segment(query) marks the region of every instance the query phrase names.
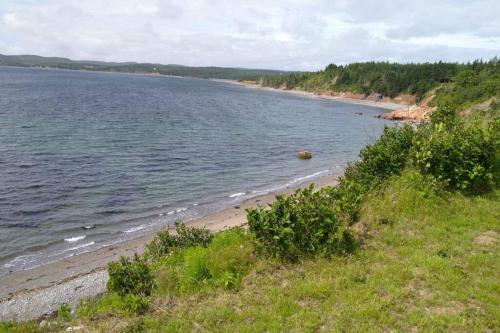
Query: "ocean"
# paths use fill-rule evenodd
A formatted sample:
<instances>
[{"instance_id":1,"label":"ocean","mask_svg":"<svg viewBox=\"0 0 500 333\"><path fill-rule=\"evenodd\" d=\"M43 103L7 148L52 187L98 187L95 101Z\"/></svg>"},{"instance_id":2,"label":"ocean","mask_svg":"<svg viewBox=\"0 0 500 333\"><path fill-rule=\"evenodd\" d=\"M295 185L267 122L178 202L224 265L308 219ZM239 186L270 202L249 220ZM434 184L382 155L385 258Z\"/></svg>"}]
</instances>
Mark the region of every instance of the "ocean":
<instances>
[{"instance_id":1,"label":"ocean","mask_svg":"<svg viewBox=\"0 0 500 333\"><path fill-rule=\"evenodd\" d=\"M326 175L340 173L347 163L357 160L360 149L378 138L387 122L373 117L385 111L373 107L303 97L291 94L249 88L231 83L210 80L142 75L0 67L0 275L32 267L142 235L171 225L178 219L186 221L235 205L251 197L275 191ZM298 160L295 153L305 149L312 151L312 160Z\"/></svg>"}]
</instances>

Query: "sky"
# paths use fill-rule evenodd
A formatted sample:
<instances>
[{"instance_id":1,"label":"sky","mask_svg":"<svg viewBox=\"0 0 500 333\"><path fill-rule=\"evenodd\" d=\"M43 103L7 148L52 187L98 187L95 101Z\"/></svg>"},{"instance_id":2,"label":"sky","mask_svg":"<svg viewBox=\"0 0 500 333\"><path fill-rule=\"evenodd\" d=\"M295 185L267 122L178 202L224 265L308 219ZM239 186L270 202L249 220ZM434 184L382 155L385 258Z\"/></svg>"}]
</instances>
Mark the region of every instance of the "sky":
<instances>
[{"instance_id":1,"label":"sky","mask_svg":"<svg viewBox=\"0 0 500 333\"><path fill-rule=\"evenodd\" d=\"M420 0L416 1L314 0L229 0L225 1L213 0L0 0L0 54L34 54L46 56L60 56L80 60L130 61L197 66L217 66L298 70L319 70L331 63L342 64L364 61L422 62L439 60L464 62L479 58L488 59L500 54L500 0Z\"/></svg>"}]
</instances>

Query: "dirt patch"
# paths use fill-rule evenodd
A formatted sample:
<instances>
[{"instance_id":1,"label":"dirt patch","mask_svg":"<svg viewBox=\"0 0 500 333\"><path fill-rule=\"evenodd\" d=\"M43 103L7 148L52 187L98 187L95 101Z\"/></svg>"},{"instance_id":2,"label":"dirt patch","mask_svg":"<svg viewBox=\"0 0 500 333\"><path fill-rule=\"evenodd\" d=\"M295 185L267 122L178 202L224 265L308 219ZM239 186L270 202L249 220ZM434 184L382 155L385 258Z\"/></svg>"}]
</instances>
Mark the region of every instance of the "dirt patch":
<instances>
[{"instance_id":1,"label":"dirt patch","mask_svg":"<svg viewBox=\"0 0 500 333\"><path fill-rule=\"evenodd\" d=\"M416 102L416 98L414 95L408 94L401 94L399 95L393 99L395 101L393 102L404 104L415 104Z\"/></svg>"},{"instance_id":2,"label":"dirt patch","mask_svg":"<svg viewBox=\"0 0 500 333\"><path fill-rule=\"evenodd\" d=\"M351 228L353 232L357 235L361 236L365 236L368 233L369 229L367 225L365 223L361 222L356 222L358 223L353 224Z\"/></svg>"},{"instance_id":3,"label":"dirt patch","mask_svg":"<svg viewBox=\"0 0 500 333\"><path fill-rule=\"evenodd\" d=\"M447 304L449 305L443 306L435 306L430 308L429 311L433 313L449 315L454 315L458 314L463 311L464 311L465 307L465 305L459 302L454 301Z\"/></svg>"},{"instance_id":4,"label":"dirt patch","mask_svg":"<svg viewBox=\"0 0 500 333\"><path fill-rule=\"evenodd\" d=\"M497 232L493 231L487 231L477 236L474 240L476 244L484 246L490 246L496 244L498 241L499 236Z\"/></svg>"},{"instance_id":5,"label":"dirt patch","mask_svg":"<svg viewBox=\"0 0 500 333\"><path fill-rule=\"evenodd\" d=\"M494 103L498 103L499 102L499 98L493 97L481 103L479 103L471 107L465 109L460 112L461 115L463 115L467 116L475 112L480 111L486 111L492 107L490 106Z\"/></svg>"},{"instance_id":6,"label":"dirt patch","mask_svg":"<svg viewBox=\"0 0 500 333\"><path fill-rule=\"evenodd\" d=\"M432 295L428 288L426 286L423 280L417 277L417 278L412 279L405 288L413 294L424 300L428 300L430 299Z\"/></svg>"},{"instance_id":7,"label":"dirt patch","mask_svg":"<svg viewBox=\"0 0 500 333\"><path fill-rule=\"evenodd\" d=\"M343 93L339 95L340 97L351 98L351 99L364 100L366 98L365 94L357 93Z\"/></svg>"}]
</instances>

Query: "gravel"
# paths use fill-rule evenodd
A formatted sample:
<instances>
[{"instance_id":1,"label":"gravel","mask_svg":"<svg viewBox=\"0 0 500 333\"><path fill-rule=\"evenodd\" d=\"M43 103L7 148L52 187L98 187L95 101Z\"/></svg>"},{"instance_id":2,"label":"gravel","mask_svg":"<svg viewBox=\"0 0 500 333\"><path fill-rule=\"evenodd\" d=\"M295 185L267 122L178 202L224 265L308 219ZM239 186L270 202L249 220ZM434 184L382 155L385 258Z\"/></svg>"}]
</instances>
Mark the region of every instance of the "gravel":
<instances>
[{"instance_id":1,"label":"gravel","mask_svg":"<svg viewBox=\"0 0 500 333\"><path fill-rule=\"evenodd\" d=\"M17 296L9 300L0 303L0 321L16 321L37 320L51 315L57 311L61 304L67 304L73 309L78 305L81 299L93 298L105 292L108 275L107 271L101 271L92 273L43 289L31 292Z\"/></svg>"}]
</instances>

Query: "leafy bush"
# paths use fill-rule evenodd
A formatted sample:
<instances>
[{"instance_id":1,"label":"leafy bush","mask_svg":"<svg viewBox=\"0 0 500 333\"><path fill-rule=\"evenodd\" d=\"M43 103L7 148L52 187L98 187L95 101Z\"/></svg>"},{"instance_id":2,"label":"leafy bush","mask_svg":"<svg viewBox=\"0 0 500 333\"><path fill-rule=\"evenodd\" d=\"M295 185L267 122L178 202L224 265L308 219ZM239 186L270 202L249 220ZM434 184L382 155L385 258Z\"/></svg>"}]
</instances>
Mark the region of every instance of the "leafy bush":
<instances>
[{"instance_id":1,"label":"leafy bush","mask_svg":"<svg viewBox=\"0 0 500 333\"><path fill-rule=\"evenodd\" d=\"M153 240L147 245L145 255L148 259L155 260L169 254L173 248L181 248L198 246L199 245L205 247L209 244L213 237L209 230L202 228L187 227L184 223L177 221L175 224L176 234L170 234L168 230L158 232Z\"/></svg>"},{"instance_id":2,"label":"leafy bush","mask_svg":"<svg viewBox=\"0 0 500 333\"><path fill-rule=\"evenodd\" d=\"M330 198L335 201L335 210L338 218L342 221L351 224L357 221L360 216L360 209L366 189L367 188L357 181L351 176L347 176L347 172L345 177L341 179L338 185L334 187L329 187L322 190L330 192ZM347 170L355 169L355 165L347 168Z\"/></svg>"},{"instance_id":3,"label":"leafy bush","mask_svg":"<svg viewBox=\"0 0 500 333\"><path fill-rule=\"evenodd\" d=\"M399 127L385 127L382 135L376 143L366 146L360 153L361 160L348 166L344 172L344 176L340 178L338 186L325 190L329 192L329 197L335 201L335 210L338 218L349 223L353 223L359 219L361 205L364 194L373 188L381 184L390 176L401 173L408 161L410 152L415 136L415 130L409 123Z\"/></svg>"},{"instance_id":4,"label":"leafy bush","mask_svg":"<svg viewBox=\"0 0 500 333\"><path fill-rule=\"evenodd\" d=\"M451 189L456 189L467 192L480 192L488 190L492 187L494 178L494 169L497 151L499 146L495 139L495 122L486 127L476 123L468 124L452 115L450 109L442 108L433 118L433 122L421 128L418 133L412 156L413 161L423 174L431 175Z\"/></svg>"},{"instance_id":5,"label":"leafy bush","mask_svg":"<svg viewBox=\"0 0 500 333\"><path fill-rule=\"evenodd\" d=\"M294 261L304 256L313 256L317 255L326 256L336 253L340 253L350 250L353 244L352 238L347 228L342 225L337 218L333 203L327 191L315 191L312 185L306 189L300 189L291 195L280 195L276 197L277 201L269 205L269 209L256 208L247 210L249 227L263 247L264 251L270 255L288 260Z\"/></svg>"},{"instance_id":6,"label":"leafy bush","mask_svg":"<svg viewBox=\"0 0 500 333\"><path fill-rule=\"evenodd\" d=\"M369 145L362 149L360 153L361 160L355 164L355 170L348 170L345 177L349 180L354 180L369 188L380 183L392 175L401 173L407 162L415 133L414 128L408 123L400 127L385 127L382 135L378 141L373 145Z\"/></svg>"},{"instance_id":7,"label":"leafy bush","mask_svg":"<svg viewBox=\"0 0 500 333\"><path fill-rule=\"evenodd\" d=\"M117 293L121 296L124 296L129 294L143 296L148 296L150 295L154 285L154 281L152 272L145 259L136 254L131 260L122 256L118 262L109 262L108 267L109 278L107 285L108 290Z\"/></svg>"}]
</instances>

